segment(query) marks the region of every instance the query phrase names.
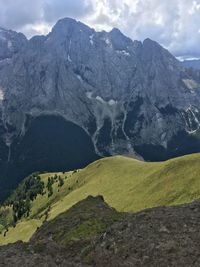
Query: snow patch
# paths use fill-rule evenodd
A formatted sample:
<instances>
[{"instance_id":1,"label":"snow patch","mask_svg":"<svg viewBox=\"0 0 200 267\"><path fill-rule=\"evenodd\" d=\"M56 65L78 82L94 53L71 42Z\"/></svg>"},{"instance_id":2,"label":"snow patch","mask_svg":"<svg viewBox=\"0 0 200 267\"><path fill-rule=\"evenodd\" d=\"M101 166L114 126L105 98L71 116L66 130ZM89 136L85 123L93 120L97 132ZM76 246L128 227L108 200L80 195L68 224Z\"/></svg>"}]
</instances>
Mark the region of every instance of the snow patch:
<instances>
[{"instance_id":1,"label":"snow patch","mask_svg":"<svg viewBox=\"0 0 200 267\"><path fill-rule=\"evenodd\" d=\"M104 37L106 38L103 38L103 40L106 44L108 46L112 48L112 44L109 38L108 37Z\"/></svg>"},{"instance_id":2,"label":"snow patch","mask_svg":"<svg viewBox=\"0 0 200 267\"><path fill-rule=\"evenodd\" d=\"M105 104L106 102L101 98L103 97L97 96L96 95L96 100L97 100L102 103Z\"/></svg>"},{"instance_id":3,"label":"snow patch","mask_svg":"<svg viewBox=\"0 0 200 267\"><path fill-rule=\"evenodd\" d=\"M187 133L191 134L195 134L196 133L198 129L194 130L190 130L192 131L188 130L187 129Z\"/></svg>"},{"instance_id":4,"label":"snow patch","mask_svg":"<svg viewBox=\"0 0 200 267\"><path fill-rule=\"evenodd\" d=\"M89 36L90 41L91 45L94 45L94 43L93 39L94 35L93 34Z\"/></svg>"},{"instance_id":5,"label":"snow patch","mask_svg":"<svg viewBox=\"0 0 200 267\"><path fill-rule=\"evenodd\" d=\"M72 62L72 60L70 56L71 46L71 44L72 42L70 38L68 50L67 60L70 62Z\"/></svg>"},{"instance_id":6,"label":"snow patch","mask_svg":"<svg viewBox=\"0 0 200 267\"><path fill-rule=\"evenodd\" d=\"M69 54L68 53L67 60L70 62L72 62L72 60Z\"/></svg>"},{"instance_id":7,"label":"snow patch","mask_svg":"<svg viewBox=\"0 0 200 267\"><path fill-rule=\"evenodd\" d=\"M194 120L197 126L197 128L196 129L192 129L186 131L190 134L191 134L195 133L200 127L200 122L196 114L195 115L195 111L197 113L199 113L199 110L195 109L197 108L193 109L191 106L187 108L186 111L188 114L189 123L188 127L191 128Z\"/></svg>"},{"instance_id":8,"label":"snow patch","mask_svg":"<svg viewBox=\"0 0 200 267\"><path fill-rule=\"evenodd\" d=\"M111 106L118 104L116 103L118 102L112 99L108 101L108 104Z\"/></svg>"},{"instance_id":9,"label":"snow patch","mask_svg":"<svg viewBox=\"0 0 200 267\"><path fill-rule=\"evenodd\" d=\"M105 105L113 106L117 104L117 101L113 99L111 99L108 101L106 101L100 96L93 97L93 92L89 91L87 92L86 93L87 98L96 100Z\"/></svg>"},{"instance_id":10,"label":"snow patch","mask_svg":"<svg viewBox=\"0 0 200 267\"><path fill-rule=\"evenodd\" d=\"M191 112L194 118L195 122L199 125L200 125L198 118L197 118L195 113L191 110Z\"/></svg>"},{"instance_id":11,"label":"snow patch","mask_svg":"<svg viewBox=\"0 0 200 267\"><path fill-rule=\"evenodd\" d=\"M112 99L108 101L105 101L102 97L98 96L97 95L96 100L97 100L102 103L104 104L108 104L109 106L113 106L117 104L117 101L116 101Z\"/></svg>"},{"instance_id":12,"label":"snow patch","mask_svg":"<svg viewBox=\"0 0 200 267\"><path fill-rule=\"evenodd\" d=\"M86 94L87 98L92 99L93 92L86 92Z\"/></svg>"},{"instance_id":13,"label":"snow patch","mask_svg":"<svg viewBox=\"0 0 200 267\"><path fill-rule=\"evenodd\" d=\"M107 38L106 37L105 42L108 46L109 45L111 44L110 40Z\"/></svg>"},{"instance_id":14,"label":"snow patch","mask_svg":"<svg viewBox=\"0 0 200 267\"><path fill-rule=\"evenodd\" d=\"M5 62L9 63L11 60L11 58L7 58L0 60L0 63L4 63Z\"/></svg>"},{"instance_id":15,"label":"snow patch","mask_svg":"<svg viewBox=\"0 0 200 267\"><path fill-rule=\"evenodd\" d=\"M197 89L199 86L199 85L195 80L189 79L182 79L182 80L188 89L191 90Z\"/></svg>"},{"instance_id":16,"label":"snow patch","mask_svg":"<svg viewBox=\"0 0 200 267\"><path fill-rule=\"evenodd\" d=\"M124 50L117 50L117 53L120 54L124 55L125 56L130 56L130 53Z\"/></svg>"},{"instance_id":17,"label":"snow patch","mask_svg":"<svg viewBox=\"0 0 200 267\"><path fill-rule=\"evenodd\" d=\"M0 87L0 101L3 101L4 99L4 93L2 89Z\"/></svg>"},{"instance_id":18,"label":"snow patch","mask_svg":"<svg viewBox=\"0 0 200 267\"><path fill-rule=\"evenodd\" d=\"M83 80L81 76L77 74L76 76L80 82L83 82Z\"/></svg>"},{"instance_id":19,"label":"snow patch","mask_svg":"<svg viewBox=\"0 0 200 267\"><path fill-rule=\"evenodd\" d=\"M11 49L12 47L13 46L11 41L9 40L7 44L8 49Z\"/></svg>"}]
</instances>

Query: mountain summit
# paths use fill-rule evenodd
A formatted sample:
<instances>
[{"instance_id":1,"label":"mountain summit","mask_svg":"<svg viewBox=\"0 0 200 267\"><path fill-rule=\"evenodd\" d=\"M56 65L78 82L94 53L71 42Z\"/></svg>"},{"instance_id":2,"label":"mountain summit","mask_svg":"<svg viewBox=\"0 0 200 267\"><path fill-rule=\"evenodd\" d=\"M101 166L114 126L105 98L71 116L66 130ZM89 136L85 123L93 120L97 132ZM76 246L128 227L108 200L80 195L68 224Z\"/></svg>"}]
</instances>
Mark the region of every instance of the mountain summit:
<instances>
[{"instance_id":1,"label":"mountain summit","mask_svg":"<svg viewBox=\"0 0 200 267\"><path fill-rule=\"evenodd\" d=\"M200 121L200 71L184 68L177 59L157 43L147 38L144 42L133 41L114 28L111 32L98 32L73 19L65 18L57 22L50 33L46 36L36 36L28 40L22 34L0 29L0 166L1 170L0 188L11 187L20 179L31 172L38 170L56 170L78 168L102 156L117 154L128 154L134 156L140 156L147 160L161 160L188 153L200 151L200 143L198 136Z\"/></svg>"}]
</instances>

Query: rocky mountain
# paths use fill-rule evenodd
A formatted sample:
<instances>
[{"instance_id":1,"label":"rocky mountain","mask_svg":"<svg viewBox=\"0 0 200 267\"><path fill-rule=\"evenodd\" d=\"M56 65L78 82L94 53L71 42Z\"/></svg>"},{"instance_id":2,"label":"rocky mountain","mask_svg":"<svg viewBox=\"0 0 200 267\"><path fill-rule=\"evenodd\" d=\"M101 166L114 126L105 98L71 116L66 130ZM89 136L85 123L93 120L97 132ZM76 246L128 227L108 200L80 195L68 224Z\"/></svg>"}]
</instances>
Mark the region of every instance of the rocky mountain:
<instances>
[{"instance_id":1,"label":"rocky mountain","mask_svg":"<svg viewBox=\"0 0 200 267\"><path fill-rule=\"evenodd\" d=\"M200 121L200 72L190 69L185 69L175 57L157 43L147 38L144 42L133 41L114 28L111 32L98 32L81 23L69 18L65 18L57 22L50 33L46 36L36 36L28 40L21 34L1 29L0 34L0 166L1 173L0 184L0 192L15 186L18 181L31 172L41 170L55 171L57 170L79 168L102 156L117 154L128 154L134 156L139 156L147 160L161 160L180 155L200 151L200 143L198 136Z\"/></svg>"},{"instance_id":2,"label":"rocky mountain","mask_svg":"<svg viewBox=\"0 0 200 267\"><path fill-rule=\"evenodd\" d=\"M145 210L136 214L120 213L107 205L101 196L95 197L90 197L74 205L71 209L55 218L54 220L44 223L42 227L35 233L30 242L26 243L19 242L9 245L0 247L0 266L53 266L82 266L86 267L93 266L117 266L121 267L130 266L199 266L200 262L200 254L199 250L200 242L199 230L200 224L199 218L200 206L199 201L189 204L173 207L162 207Z\"/></svg>"},{"instance_id":3,"label":"rocky mountain","mask_svg":"<svg viewBox=\"0 0 200 267\"><path fill-rule=\"evenodd\" d=\"M0 27L0 57L1 63L2 65L2 61L9 61L9 59L13 57L13 55L20 51L22 47L26 44L27 40L25 36L21 33L18 33L14 31L10 30L6 30Z\"/></svg>"}]
</instances>

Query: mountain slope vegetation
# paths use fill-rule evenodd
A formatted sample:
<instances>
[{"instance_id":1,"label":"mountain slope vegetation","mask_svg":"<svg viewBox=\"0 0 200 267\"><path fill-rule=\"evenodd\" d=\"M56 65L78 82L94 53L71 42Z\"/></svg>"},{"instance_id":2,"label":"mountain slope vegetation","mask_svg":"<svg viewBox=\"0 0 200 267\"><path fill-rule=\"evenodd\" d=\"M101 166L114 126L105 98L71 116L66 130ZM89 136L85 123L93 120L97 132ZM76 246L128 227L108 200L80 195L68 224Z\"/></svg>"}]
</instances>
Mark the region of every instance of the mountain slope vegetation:
<instances>
[{"instance_id":1,"label":"mountain slope vegetation","mask_svg":"<svg viewBox=\"0 0 200 267\"><path fill-rule=\"evenodd\" d=\"M86 199L82 200L74 205L67 211L59 215L54 219L44 223L40 229L35 233L28 243L19 242L4 246L0 246L0 266L18 267L25 266L35 267L52 266L75 267L79 266L88 267L117 266L121 267L136 266L159 266L163 267L168 266L199 266L200 262L200 235L199 231L200 223L199 218L200 206L200 202L196 201L190 204L170 207L162 207L145 210L135 214L118 212L106 204L102 196L93 197L89 195Z\"/></svg>"},{"instance_id":2,"label":"mountain slope vegetation","mask_svg":"<svg viewBox=\"0 0 200 267\"><path fill-rule=\"evenodd\" d=\"M200 198L200 154L194 154L162 162L145 162L130 158L121 156L110 157L99 160L89 165L83 169L64 173L50 173L40 174L41 182L44 183L44 191L35 198L30 201L30 209L29 213L23 216L14 225L13 220L13 205L10 204L1 208L0 213L0 221L1 227L0 244L5 244L19 240L28 241L37 228L45 221L51 220L61 213L67 210L78 202L84 199L89 195L97 196L102 194L106 202L120 212L135 212L149 208L160 206L168 206L192 202L192 201ZM49 189L49 184L52 179L52 189Z\"/></svg>"}]
</instances>

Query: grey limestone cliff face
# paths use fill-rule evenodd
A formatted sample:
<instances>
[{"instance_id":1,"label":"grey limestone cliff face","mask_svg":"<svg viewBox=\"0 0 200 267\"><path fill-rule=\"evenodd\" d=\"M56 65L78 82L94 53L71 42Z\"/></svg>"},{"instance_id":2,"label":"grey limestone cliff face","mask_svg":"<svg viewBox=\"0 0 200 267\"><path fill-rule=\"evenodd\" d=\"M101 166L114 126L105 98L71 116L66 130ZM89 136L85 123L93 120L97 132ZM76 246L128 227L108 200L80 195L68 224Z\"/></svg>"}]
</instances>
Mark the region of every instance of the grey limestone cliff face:
<instances>
[{"instance_id":1,"label":"grey limestone cliff face","mask_svg":"<svg viewBox=\"0 0 200 267\"><path fill-rule=\"evenodd\" d=\"M0 61L5 60L5 61L11 58L12 58L13 55L20 51L23 46L27 43L27 39L26 38L22 33L18 33L14 31L10 30L6 30L0 27Z\"/></svg>"},{"instance_id":2,"label":"grey limestone cliff face","mask_svg":"<svg viewBox=\"0 0 200 267\"><path fill-rule=\"evenodd\" d=\"M159 160L187 153L200 151L200 143L197 137L200 123L200 74L197 70L185 69L175 57L157 43L147 38L144 42L133 41L114 28L111 32L97 32L85 25L72 19L67 18L59 20L47 36L36 36L28 40L21 34L0 29L0 126L0 144L2 148L1 162L14 162L13 149L16 153L16 144L22 143L32 121L41 116L51 116L62 117L65 121L69 121L83 129L86 135L90 137L96 154L100 156L118 154L138 155L148 160Z\"/></svg>"}]
</instances>

